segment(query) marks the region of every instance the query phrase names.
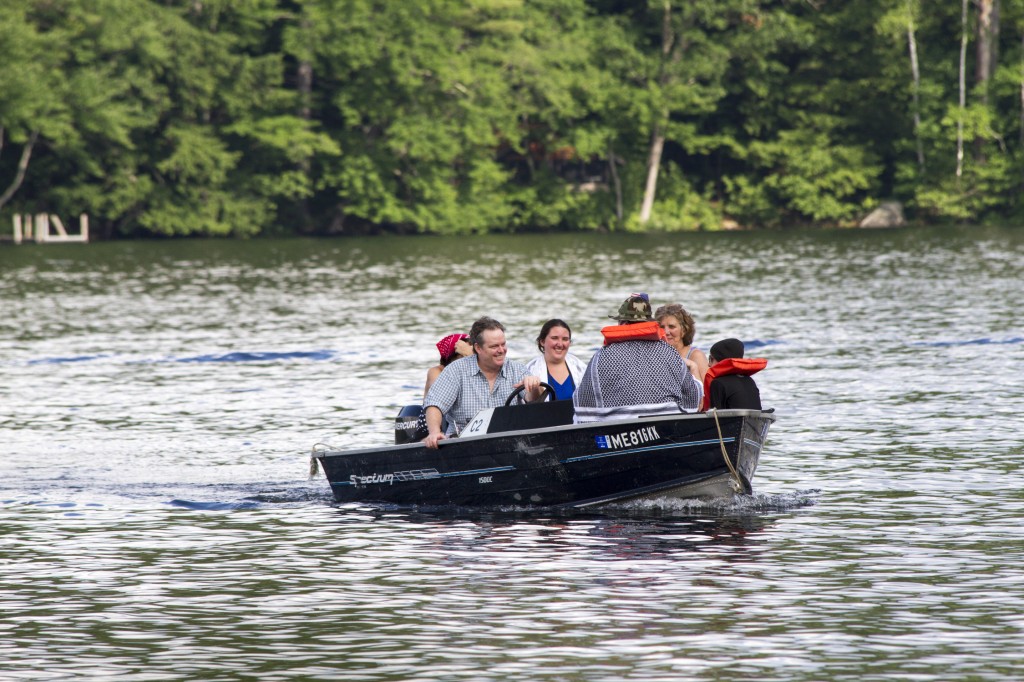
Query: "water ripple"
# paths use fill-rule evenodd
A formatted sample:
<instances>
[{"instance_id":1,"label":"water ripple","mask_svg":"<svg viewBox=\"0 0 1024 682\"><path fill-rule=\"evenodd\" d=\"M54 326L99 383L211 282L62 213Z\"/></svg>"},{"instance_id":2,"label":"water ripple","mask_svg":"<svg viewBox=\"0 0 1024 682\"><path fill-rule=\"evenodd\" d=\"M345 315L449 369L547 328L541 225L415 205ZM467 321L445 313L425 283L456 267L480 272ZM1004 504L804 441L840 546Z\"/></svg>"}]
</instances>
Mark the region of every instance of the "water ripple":
<instances>
[{"instance_id":1,"label":"water ripple","mask_svg":"<svg viewBox=\"0 0 1024 682\"><path fill-rule=\"evenodd\" d=\"M1018 422L1024 391L1014 369L1024 361L1020 315L1011 296L1024 269L1024 237L1019 230L975 229L820 233L545 236L317 241L104 243L70 251L59 245L2 249L0 424L0 679L50 679L473 680L1018 680L1024 639L1024 474ZM506 323L512 357L529 359L540 323L554 315L571 321L576 352L586 358L601 344L600 329L626 292L643 289L657 304L680 301L696 316L698 347L734 336L771 362L757 377L763 398L777 413L750 495L707 503L644 500L584 513L529 509L438 509L334 504L323 478L307 480L308 452L316 441L343 447L390 441L397 408L419 401L425 369L436 361L435 340L488 312ZM472 294L453 299L453 282L473 281ZM992 359L1003 370L978 374Z\"/></svg>"}]
</instances>

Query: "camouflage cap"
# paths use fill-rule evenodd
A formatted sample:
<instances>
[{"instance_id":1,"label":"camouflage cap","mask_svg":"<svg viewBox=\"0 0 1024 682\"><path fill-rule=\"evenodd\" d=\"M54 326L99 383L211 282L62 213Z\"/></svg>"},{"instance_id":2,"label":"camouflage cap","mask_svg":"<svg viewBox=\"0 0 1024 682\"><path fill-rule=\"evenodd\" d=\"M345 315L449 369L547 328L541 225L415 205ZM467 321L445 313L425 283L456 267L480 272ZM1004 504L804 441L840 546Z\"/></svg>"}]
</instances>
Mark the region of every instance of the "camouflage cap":
<instances>
[{"instance_id":1,"label":"camouflage cap","mask_svg":"<svg viewBox=\"0 0 1024 682\"><path fill-rule=\"evenodd\" d=\"M652 310L647 294L631 294L621 305L615 315L608 316L620 322L640 322L653 321Z\"/></svg>"}]
</instances>

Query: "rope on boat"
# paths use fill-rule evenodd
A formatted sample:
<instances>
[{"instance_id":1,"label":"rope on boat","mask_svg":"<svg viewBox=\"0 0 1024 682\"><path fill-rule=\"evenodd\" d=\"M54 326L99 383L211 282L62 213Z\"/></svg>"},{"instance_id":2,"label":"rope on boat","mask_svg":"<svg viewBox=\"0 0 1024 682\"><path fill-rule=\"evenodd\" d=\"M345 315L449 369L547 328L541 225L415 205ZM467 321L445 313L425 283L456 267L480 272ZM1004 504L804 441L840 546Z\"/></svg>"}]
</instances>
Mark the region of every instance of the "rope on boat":
<instances>
[{"instance_id":1,"label":"rope on boat","mask_svg":"<svg viewBox=\"0 0 1024 682\"><path fill-rule=\"evenodd\" d=\"M711 408L709 411L714 418L718 434L721 451L726 464L728 468L733 476L735 485L737 492L741 492L748 486L745 486L741 475L731 461L726 449L723 435L717 413L717 408Z\"/></svg>"},{"instance_id":2,"label":"rope on boat","mask_svg":"<svg viewBox=\"0 0 1024 682\"><path fill-rule=\"evenodd\" d=\"M332 446L324 443L315 443L311 450L309 465L309 480L317 477L319 470L319 463L316 454L321 451L325 452L334 449Z\"/></svg>"}]
</instances>

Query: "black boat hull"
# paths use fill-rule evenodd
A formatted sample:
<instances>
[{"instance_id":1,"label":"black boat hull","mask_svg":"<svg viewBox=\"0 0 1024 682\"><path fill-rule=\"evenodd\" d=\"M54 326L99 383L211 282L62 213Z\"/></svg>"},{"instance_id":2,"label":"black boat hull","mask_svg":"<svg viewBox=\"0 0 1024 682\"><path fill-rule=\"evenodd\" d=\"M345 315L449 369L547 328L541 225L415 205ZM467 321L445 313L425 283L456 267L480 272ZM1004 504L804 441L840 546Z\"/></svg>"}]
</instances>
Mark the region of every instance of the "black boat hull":
<instances>
[{"instance_id":1,"label":"black boat hull","mask_svg":"<svg viewBox=\"0 0 1024 682\"><path fill-rule=\"evenodd\" d=\"M639 498L702 498L751 491L750 486L774 413L745 410L727 410L714 413L684 414L516 430L444 440L436 451L417 443L346 451L314 450L313 457L323 469L337 502L379 502L399 505L497 507L537 506L544 507L587 507Z\"/></svg>"}]
</instances>

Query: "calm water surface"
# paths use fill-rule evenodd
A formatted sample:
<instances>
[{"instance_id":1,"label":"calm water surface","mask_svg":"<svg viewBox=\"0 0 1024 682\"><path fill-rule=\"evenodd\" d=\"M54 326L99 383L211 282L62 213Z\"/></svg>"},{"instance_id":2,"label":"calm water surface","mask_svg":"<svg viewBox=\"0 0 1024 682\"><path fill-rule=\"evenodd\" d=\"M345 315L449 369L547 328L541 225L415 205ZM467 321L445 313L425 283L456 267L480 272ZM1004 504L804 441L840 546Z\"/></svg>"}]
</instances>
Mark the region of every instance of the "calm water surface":
<instances>
[{"instance_id":1,"label":"calm water surface","mask_svg":"<svg viewBox=\"0 0 1024 682\"><path fill-rule=\"evenodd\" d=\"M1017 680L1024 679L1024 418L1024 332L1019 303L1024 265L1024 229L965 229L822 233L414 238L7 246L0 254L0 680L160 680ZM765 403L779 412L754 482L755 495L713 504L647 503L568 515L526 510L418 510L335 505L324 480L307 478L308 452L318 441L345 447L390 441L392 417L401 405L418 401L436 340L489 313L507 324L511 356L528 360L541 322L556 315L573 325L576 353L587 359L600 342L600 329L628 292L649 291L655 304L681 301L698 319L697 346L735 335L770 364L757 378Z\"/></svg>"}]
</instances>

